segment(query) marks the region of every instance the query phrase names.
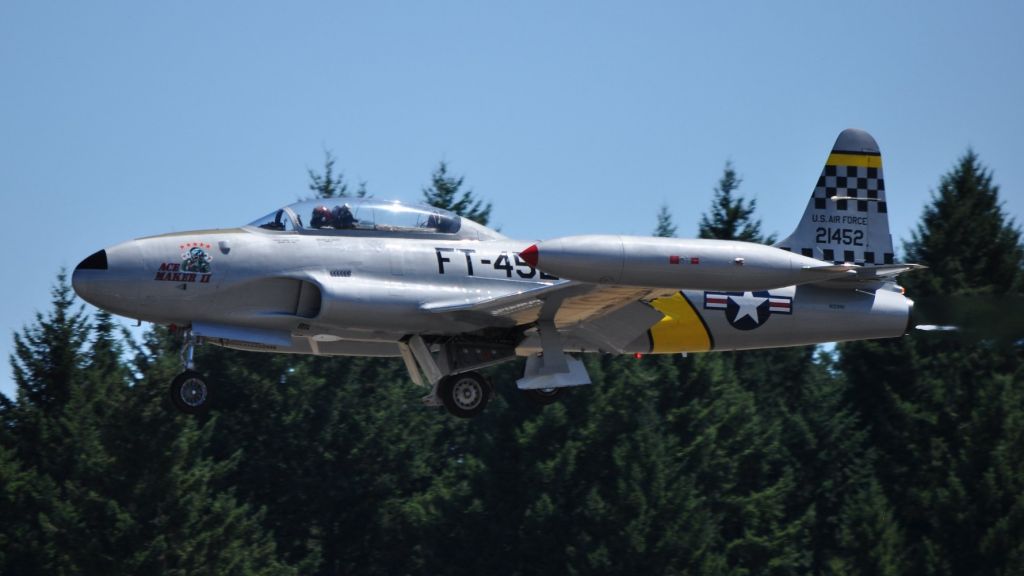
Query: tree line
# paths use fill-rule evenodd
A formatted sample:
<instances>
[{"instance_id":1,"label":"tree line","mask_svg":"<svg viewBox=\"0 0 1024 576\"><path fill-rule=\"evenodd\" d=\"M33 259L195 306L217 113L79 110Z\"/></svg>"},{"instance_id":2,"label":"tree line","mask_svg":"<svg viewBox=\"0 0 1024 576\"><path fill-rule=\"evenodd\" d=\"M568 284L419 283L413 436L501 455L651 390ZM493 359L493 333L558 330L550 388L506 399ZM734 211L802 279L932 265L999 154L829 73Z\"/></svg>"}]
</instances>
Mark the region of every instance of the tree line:
<instances>
[{"instance_id":1,"label":"tree line","mask_svg":"<svg viewBox=\"0 0 1024 576\"><path fill-rule=\"evenodd\" d=\"M180 416L168 407L166 384L178 372L180 340L163 326L149 328L139 342L124 335L108 314L82 308L62 272L53 286L50 308L14 336L15 351L10 360L18 395L0 403L0 573L5 574L840 574L1024 574L1024 378L1021 340L958 332L914 332L900 339L841 344L833 351L813 347L671 356L585 356L594 384L540 409L514 391L519 370L510 364L488 370L498 394L482 416L466 422L422 406L400 360L267 355L202 346L195 359L220 386L216 406L202 418ZM969 150L940 180L905 250L905 259L930 268L900 278L911 296L926 300L1015 302L1021 296L1024 258L1018 226L1004 214L991 171ZM701 237L771 242L760 230L755 203L737 192L742 180L728 163L699 226ZM423 192L424 200L486 223L491 209L441 163ZM318 197L348 195L348 186L329 154L323 172L310 172L310 188ZM662 206L654 234L675 235L672 215Z\"/></svg>"}]
</instances>

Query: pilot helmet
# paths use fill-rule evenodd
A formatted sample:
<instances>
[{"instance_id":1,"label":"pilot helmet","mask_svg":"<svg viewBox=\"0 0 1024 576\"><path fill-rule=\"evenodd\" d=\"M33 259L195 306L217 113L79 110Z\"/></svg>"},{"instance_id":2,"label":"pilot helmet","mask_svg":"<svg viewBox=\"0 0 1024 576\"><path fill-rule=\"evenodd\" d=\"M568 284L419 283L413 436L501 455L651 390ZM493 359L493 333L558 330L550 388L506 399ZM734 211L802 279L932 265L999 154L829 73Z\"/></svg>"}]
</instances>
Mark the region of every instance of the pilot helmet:
<instances>
[{"instance_id":1,"label":"pilot helmet","mask_svg":"<svg viewBox=\"0 0 1024 576\"><path fill-rule=\"evenodd\" d=\"M331 224L332 216L330 209L323 205L320 205L313 210L311 225L317 227Z\"/></svg>"}]
</instances>

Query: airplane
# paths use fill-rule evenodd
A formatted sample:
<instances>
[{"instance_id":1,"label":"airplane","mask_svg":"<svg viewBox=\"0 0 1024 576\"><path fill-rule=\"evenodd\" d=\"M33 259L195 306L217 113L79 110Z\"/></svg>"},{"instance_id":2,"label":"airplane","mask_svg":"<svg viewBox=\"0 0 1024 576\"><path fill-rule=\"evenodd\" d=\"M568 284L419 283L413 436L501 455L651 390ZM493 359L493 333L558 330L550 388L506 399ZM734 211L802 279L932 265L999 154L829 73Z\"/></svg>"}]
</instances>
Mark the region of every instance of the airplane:
<instances>
[{"instance_id":1,"label":"airplane","mask_svg":"<svg viewBox=\"0 0 1024 576\"><path fill-rule=\"evenodd\" d=\"M181 327L183 372L169 385L172 404L183 413L205 412L216 389L194 368L194 347L203 343L256 352L403 358L411 380L429 391L423 401L464 419L481 413L494 391L479 369L525 357L525 369L516 386L540 405L554 401L565 389L591 383L579 354L671 354L768 348L900 336L908 331L913 303L896 282L896 275L922 266L894 262L880 152L872 135L852 128L839 134L794 233L771 246L737 241L608 235L571 236L540 241L517 240L440 208L369 198L314 199L292 203L242 227L161 234L120 243L89 255L74 270L71 284L81 299L112 313L141 321Z\"/></svg>"}]
</instances>

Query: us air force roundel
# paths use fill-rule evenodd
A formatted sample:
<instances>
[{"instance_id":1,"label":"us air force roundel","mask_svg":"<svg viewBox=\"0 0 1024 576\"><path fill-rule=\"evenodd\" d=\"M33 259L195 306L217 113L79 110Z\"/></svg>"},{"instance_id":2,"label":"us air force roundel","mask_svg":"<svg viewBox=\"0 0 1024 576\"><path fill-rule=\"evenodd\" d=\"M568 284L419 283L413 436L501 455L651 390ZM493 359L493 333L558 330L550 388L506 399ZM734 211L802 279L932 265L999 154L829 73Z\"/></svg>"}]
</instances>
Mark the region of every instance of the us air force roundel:
<instances>
[{"instance_id":1,"label":"us air force roundel","mask_svg":"<svg viewBox=\"0 0 1024 576\"><path fill-rule=\"evenodd\" d=\"M756 329L767 321L772 314L791 314L792 302L792 297L770 295L769 291L759 291L755 292L704 292L704 309L714 310L718 309L725 310L726 318L730 325L737 329L746 331Z\"/></svg>"}]
</instances>

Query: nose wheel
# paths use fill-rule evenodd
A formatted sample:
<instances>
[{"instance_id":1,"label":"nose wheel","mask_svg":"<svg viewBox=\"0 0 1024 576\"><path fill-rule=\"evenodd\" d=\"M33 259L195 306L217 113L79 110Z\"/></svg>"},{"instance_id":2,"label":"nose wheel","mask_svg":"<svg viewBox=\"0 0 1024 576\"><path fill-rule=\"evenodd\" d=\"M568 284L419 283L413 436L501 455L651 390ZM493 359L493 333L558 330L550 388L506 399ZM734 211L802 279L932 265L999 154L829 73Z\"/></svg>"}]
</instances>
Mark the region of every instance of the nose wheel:
<instances>
[{"instance_id":1,"label":"nose wheel","mask_svg":"<svg viewBox=\"0 0 1024 576\"><path fill-rule=\"evenodd\" d=\"M492 386L484 377L475 372L466 372L444 377L438 384L437 393L448 412L454 416L461 418L471 418L476 416L484 410L493 393Z\"/></svg>"},{"instance_id":2,"label":"nose wheel","mask_svg":"<svg viewBox=\"0 0 1024 576\"><path fill-rule=\"evenodd\" d=\"M193 354L195 346L201 342L189 330L185 332L184 343L181 354L184 371L176 376L170 384L169 394L173 406L181 412L193 415L206 412L209 407L210 391L204 376L194 370Z\"/></svg>"}]
</instances>

